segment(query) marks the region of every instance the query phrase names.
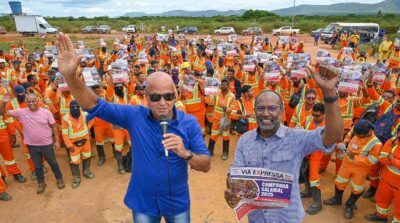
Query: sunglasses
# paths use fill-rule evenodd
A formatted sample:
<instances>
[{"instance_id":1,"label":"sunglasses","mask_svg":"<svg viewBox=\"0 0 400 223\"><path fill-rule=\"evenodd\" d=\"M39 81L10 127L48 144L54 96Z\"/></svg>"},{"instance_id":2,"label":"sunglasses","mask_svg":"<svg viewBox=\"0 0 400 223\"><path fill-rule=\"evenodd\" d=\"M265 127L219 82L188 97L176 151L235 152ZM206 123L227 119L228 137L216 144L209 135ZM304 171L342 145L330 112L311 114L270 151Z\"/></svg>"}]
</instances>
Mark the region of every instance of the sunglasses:
<instances>
[{"instance_id":1,"label":"sunglasses","mask_svg":"<svg viewBox=\"0 0 400 223\"><path fill-rule=\"evenodd\" d=\"M158 94L154 93L153 94L149 94L149 98L151 102L159 102L161 99L162 98L167 101L171 101L175 99L176 98L175 93Z\"/></svg>"},{"instance_id":2,"label":"sunglasses","mask_svg":"<svg viewBox=\"0 0 400 223\"><path fill-rule=\"evenodd\" d=\"M317 98L315 97L306 97L307 100L315 100Z\"/></svg>"},{"instance_id":3,"label":"sunglasses","mask_svg":"<svg viewBox=\"0 0 400 223\"><path fill-rule=\"evenodd\" d=\"M268 110L268 112L277 112L279 108L280 107L276 106L270 105L272 106L256 106L256 111L259 112L265 112L263 111Z\"/></svg>"}]
</instances>

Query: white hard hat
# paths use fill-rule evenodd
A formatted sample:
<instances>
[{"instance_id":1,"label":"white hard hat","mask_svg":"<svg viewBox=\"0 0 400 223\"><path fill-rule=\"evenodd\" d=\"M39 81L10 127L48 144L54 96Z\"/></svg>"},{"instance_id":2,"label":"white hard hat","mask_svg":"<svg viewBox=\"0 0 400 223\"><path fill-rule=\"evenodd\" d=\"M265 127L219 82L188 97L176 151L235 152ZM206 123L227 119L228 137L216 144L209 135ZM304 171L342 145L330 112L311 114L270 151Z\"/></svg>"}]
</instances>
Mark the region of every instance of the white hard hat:
<instances>
[{"instance_id":1,"label":"white hard hat","mask_svg":"<svg viewBox=\"0 0 400 223\"><path fill-rule=\"evenodd\" d=\"M6 61L4 59L0 59L0 63L5 63Z\"/></svg>"}]
</instances>

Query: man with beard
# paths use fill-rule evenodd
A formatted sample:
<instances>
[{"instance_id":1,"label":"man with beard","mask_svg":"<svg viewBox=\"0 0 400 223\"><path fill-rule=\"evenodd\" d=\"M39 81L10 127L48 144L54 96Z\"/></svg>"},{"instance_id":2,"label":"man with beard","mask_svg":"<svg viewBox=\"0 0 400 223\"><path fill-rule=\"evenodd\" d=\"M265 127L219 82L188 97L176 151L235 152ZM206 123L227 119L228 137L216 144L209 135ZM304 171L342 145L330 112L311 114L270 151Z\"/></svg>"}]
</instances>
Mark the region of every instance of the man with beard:
<instances>
[{"instance_id":1,"label":"man with beard","mask_svg":"<svg viewBox=\"0 0 400 223\"><path fill-rule=\"evenodd\" d=\"M229 82L229 91L235 95L235 99L237 100L241 98L241 93L242 95L241 88L241 83L239 79L235 77L235 71L233 68L229 68L227 72L226 73L226 78Z\"/></svg>"},{"instance_id":2,"label":"man with beard","mask_svg":"<svg viewBox=\"0 0 400 223\"><path fill-rule=\"evenodd\" d=\"M299 171L302 160L305 156L319 149L325 152L329 152L333 150L334 144L342 139L343 131L343 125L337 100L336 85L339 79L339 75L331 68L321 67L318 75L309 67L310 72L314 77L318 85L323 91L325 106L325 114L326 128L320 127L313 131L296 128L288 128L280 123L283 107L283 101L279 94L269 91L260 94L257 98L255 104L255 112L258 125L258 129L245 133L239 140L236 149L232 167L246 167L263 168L292 174L294 178L291 188L290 202L287 207L252 211L248 215L249 223L284 222L301 222L304 216L304 213L301 202L298 181ZM228 188L225 192L225 198L228 204L233 208L237 206L238 202L242 199L240 195L232 192L228 183Z\"/></svg>"},{"instance_id":3,"label":"man with beard","mask_svg":"<svg viewBox=\"0 0 400 223\"><path fill-rule=\"evenodd\" d=\"M116 125L113 125L114 139L114 148L115 150L114 155L117 161L117 165L119 174L125 174L125 169L123 163L122 153L124 148L124 142L127 141L131 145L130 137L128 131ZM116 104L125 105L129 103L126 88L123 83L112 83L112 78L110 78L107 85L106 94L106 101L112 102Z\"/></svg>"}]
</instances>

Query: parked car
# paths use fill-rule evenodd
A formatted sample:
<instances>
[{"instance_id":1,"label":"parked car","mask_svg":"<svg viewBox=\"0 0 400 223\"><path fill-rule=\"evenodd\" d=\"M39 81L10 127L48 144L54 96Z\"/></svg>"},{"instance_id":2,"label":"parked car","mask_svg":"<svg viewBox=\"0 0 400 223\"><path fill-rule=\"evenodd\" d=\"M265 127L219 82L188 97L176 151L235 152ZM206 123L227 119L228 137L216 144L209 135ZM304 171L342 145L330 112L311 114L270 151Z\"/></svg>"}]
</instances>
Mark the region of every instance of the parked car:
<instances>
[{"instance_id":1,"label":"parked car","mask_svg":"<svg viewBox=\"0 0 400 223\"><path fill-rule=\"evenodd\" d=\"M83 30L82 28L82 32L85 33L97 33L97 31L98 27L96 26L86 26Z\"/></svg>"},{"instance_id":2,"label":"parked car","mask_svg":"<svg viewBox=\"0 0 400 223\"><path fill-rule=\"evenodd\" d=\"M262 34L263 32L263 30L259 27L250 27L244 30L241 31L242 35L255 35Z\"/></svg>"},{"instance_id":3,"label":"parked car","mask_svg":"<svg viewBox=\"0 0 400 223\"><path fill-rule=\"evenodd\" d=\"M221 27L220 29L214 30L214 34L218 35L223 34L234 34L235 32L234 28L232 27Z\"/></svg>"},{"instance_id":4,"label":"parked car","mask_svg":"<svg viewBox=\"0 0 400 223\"><path fill-rule=\"evenodd\" d=\"M195 35L198 34L198 28L196 27L183 27L183 28L178 30L178 33L181 34L191 34Z\"/></svg>"},{"instance_id":5,"label":"parked car","mask_svg":"<svg viewBox=\"0 0 400 223\"><path fill-rule=\"evenodd\" d=\"M321 33L323 29L324 28L319 28L319 29L312 31L311 30L311 35L313 38L316 33Z\"/></svg>"},{"instance_id":6,"label":"parked car","mask_svg":"<svg viewBox=\"0 0 400 223\"><path fill-rule=\"evenodd\" d=\"M283 26L285 27L281 27L277 29L274 29L272 32L272 33L274 36L285 35L290 35L292 34L294 36L300 32L300 29L292 29L292 27L290 26Z\"/></svg>"},{"instance_id":7,"label":"parked car","mask_svg":"<svg viewBox=\"0 0 400 223\"><path fill-rule=\"evenodd\" d=\"M107 34L111 33L111 27L107 25L100 25L97 30L98 33L104 33L102 34L109 33Z\"/></svg>"},{"instance_id":8,"label":"parked car","mask_svg":"<svg viewBox=\"0 0 400 223\"><path fill-rule=\"evenodd\" d=\"M124 27L123 26L122 31L129 33L135 33L136 31L136 25L129 25Z\"/></svg>"},{"instance_id":9,"label":"parked car","mask_svg":"<svg viewBox=\"0 0 400 223\"><path fill-rule=\"evenodd\" d=\"M7 32L7 31L4 27L0 26L0 34L6 34Z\"/></svg>"}]
</instances>

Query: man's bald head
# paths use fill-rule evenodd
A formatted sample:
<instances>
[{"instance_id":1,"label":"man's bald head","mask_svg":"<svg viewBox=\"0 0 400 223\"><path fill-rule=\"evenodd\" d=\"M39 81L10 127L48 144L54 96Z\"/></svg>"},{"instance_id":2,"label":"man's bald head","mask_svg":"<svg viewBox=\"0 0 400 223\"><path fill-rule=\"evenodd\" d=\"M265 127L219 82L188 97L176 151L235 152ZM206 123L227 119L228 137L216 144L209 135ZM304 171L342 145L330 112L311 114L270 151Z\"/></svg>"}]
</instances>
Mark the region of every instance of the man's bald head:
<instances>
[{"instance_id":1,"label":"man's bald head","mask_svg":"<svg viewBox=\"0 0 400 223\"><path fill-rule=\"evenodd\" d=\"M257 105L260 100L271 100L269 99L275 100L277 101L279 106L282 112L283 110L283 101L281 96L277 93L273 91L268 90L258 95L255 100L255 106L257 106Z\"/></svg>"},{"instance_id":2,"label":"man's bald head","mask_svg":"<svg viewBox=\"0 0 400 223\"><path fill-rule=\"evenodd\" d=\"M169 89L174 91L175 93L175 85L171 76L164 72L162 72L158 71L160 72L155 72L148 76L147 80L146 81L146 92L147 94L151 93L154 89Z\"/></svg>"}]
</instances>

